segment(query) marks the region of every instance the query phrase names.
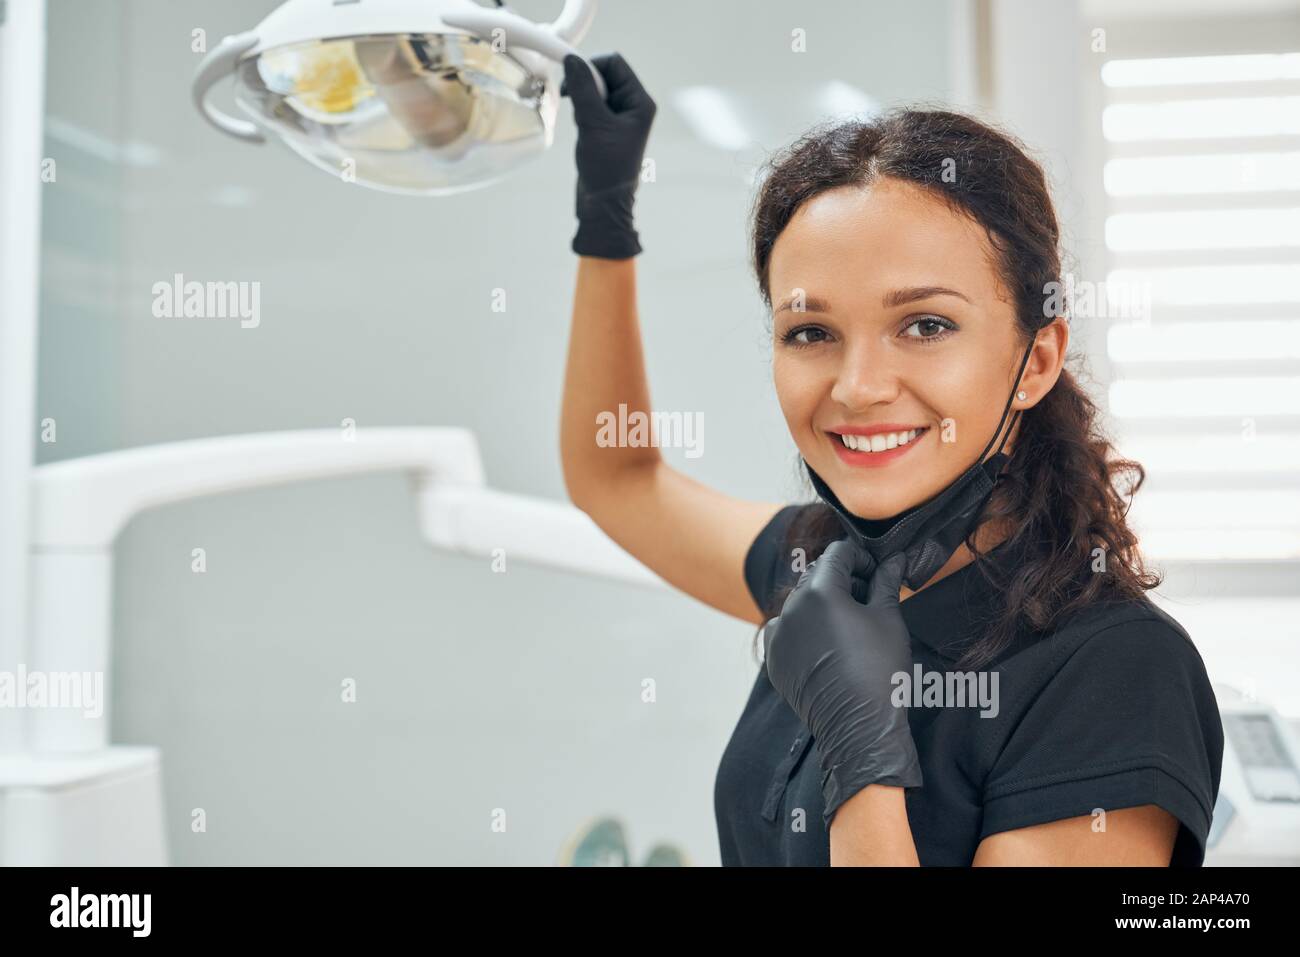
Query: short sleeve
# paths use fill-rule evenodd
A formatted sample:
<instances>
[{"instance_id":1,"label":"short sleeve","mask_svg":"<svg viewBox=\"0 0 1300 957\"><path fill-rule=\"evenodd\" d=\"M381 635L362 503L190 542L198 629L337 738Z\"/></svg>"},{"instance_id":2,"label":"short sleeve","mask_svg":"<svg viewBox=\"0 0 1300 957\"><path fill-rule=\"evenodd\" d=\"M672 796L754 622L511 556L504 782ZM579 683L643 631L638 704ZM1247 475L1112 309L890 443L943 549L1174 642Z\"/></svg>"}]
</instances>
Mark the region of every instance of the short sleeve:
<instances>
[{"instance_id":1,"label":"short sleeve","mask_svg":"<svg viewBox=\"0 0 1300 957\"><path fill-rule=\"evenodd\" d=\"M806 506L798 505L788 505L780 508L759 533L749 548L744 561L744 575L751 594L759 608L772 617L778 612L770 606L776 592L786 578L793 576L793 557L789 552L788 536L791 525Z\"/></svg>"},{"instance_id":2,"label":"short sleeve","mask_svg":"<svg viewBox=\"0 0 1300 957\"><path fill-rule=\"evenodd\" d=\"M1108 811L1149 804L1160 806L1181 822L1170 866L1202 866L1219 784L1223 749L1223 723L1203 661L1184 631L1162 618L1144 618L1111 625L1083 641L1048 679L1007 740L986 779L981 839L989 834L1092 813L1097 807Z\"/></svg>"}]
</instances>

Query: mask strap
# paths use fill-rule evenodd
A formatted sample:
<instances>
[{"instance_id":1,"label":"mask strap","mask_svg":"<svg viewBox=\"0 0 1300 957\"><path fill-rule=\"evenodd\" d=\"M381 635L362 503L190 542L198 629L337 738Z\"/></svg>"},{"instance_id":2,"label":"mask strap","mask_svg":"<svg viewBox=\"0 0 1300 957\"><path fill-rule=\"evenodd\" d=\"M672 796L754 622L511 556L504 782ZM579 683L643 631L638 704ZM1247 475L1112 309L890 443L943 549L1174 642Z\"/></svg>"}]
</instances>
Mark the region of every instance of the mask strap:
<instances>
[{"instance_id":1,"label":"mask strap","mask_svg":"<svg viewBox=\"0 0 1300 957\"><path fill-rule=\"evenodd\" d=\"M984 456L1002 431L1002 426L1013 401L1026 365L1034 344L1032 340L1024 355L1015 384L1005 406L997 429L980 455L977 461L982 464L985 460ZM1021 411L1017 410L998 447L996 454L1000 454L1016 422L1021 415Z\"/></svg>"}]
</instances>

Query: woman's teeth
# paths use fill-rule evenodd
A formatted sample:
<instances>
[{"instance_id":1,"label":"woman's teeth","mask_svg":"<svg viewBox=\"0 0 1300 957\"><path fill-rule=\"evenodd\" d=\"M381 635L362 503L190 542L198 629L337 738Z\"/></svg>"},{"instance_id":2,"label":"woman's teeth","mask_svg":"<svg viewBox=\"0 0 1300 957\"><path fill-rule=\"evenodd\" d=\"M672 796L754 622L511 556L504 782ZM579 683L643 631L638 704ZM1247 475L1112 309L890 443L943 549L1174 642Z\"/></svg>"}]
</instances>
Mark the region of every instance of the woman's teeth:
<instances>
[{"instance_id":1,"label":"woman's teeth","mask_svg":"<svg viewBox=\"0 0 1300 957\"><path fill-rule=\"evenodd\" d=\"M889 450L909 443L926 429L912 429L904 432L886 433L878 433L871 436L840 434L841 440L847 448L858 451L871 452L877 452Z\"/></svg>"}]
</instances>

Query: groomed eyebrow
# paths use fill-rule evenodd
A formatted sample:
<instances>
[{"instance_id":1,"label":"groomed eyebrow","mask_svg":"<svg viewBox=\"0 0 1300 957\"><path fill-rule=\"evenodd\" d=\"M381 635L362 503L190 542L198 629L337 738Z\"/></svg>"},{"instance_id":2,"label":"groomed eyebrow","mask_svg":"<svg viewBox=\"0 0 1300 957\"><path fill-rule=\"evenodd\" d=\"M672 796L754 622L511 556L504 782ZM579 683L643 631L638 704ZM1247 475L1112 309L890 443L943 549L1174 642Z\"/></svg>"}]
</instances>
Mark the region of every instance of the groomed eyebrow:
<instances>
[{"instance_id":1,"label":"groomed eyebrow","mask_svg":"<svg viewBox=\"0 0 1300 957\"><path fill-rule=\"evenodd\" d=\"M885 295L882 300L882 304L887 308L937 296L953 296L969 303L972 302L967 296L955 290L940 286L921 286L895 290Z\"/></svg>"},{"instance_id":2,"label":"groomed eyebrow","mask_svg":"<svg viewBox=\"0 0 1300 957\"><path fill-rule=\"evenodd\" d=\"M953 296L970 303L970 298L956 290L940 286L920 286L893 290L882 297L882 307L891 308L916 301L939 296ZM828 301L815 296L806 296L804 300L804 311L811 313L829 313L831 309ZM776 308L774 314L792 309L797 297L791 296L782 300Z\"/></svg>"}]
</instances>

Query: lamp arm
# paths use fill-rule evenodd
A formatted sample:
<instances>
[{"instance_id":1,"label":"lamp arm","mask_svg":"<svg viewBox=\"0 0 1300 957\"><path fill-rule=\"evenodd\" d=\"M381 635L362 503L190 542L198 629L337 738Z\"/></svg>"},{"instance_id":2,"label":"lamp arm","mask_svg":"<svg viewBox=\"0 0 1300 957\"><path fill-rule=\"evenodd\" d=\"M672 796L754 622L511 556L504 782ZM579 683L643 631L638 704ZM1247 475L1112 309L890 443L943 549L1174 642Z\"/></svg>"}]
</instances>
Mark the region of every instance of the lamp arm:
<instances>
[{"instance_id":1,"label":"lamp arm","mask_svg":"<svg viewBox=\"0 0 1300 957\"><path fill-rule=\"evenodd\" d=\"M407 470L422 480L481 486L486 481L476 439L472 431L456 427L396 428L357 429L351 440L335 429L244 434L155 445L41 465L32 470L32 507L31 544L32 548L108 547L132 516L150 507L209 495L309 479L390 470Z\"/></svg>"},{"instance_id":2,"label":"lamp arm","mask_svg":"<svg viewBox=\"0 0 1300 957\"><path fill-rule=\"evenodd\" d=\"M613 541L589 517L569 503L488 489L476 437L471 430L457 427L388 427L358 429L351 440L335 429L255 433L168 443L45 464L32 469L31 549L48 554L107 552L126 523L148 508L205 496L306 480L385 471L405 471L411 476L421 531L430 545L453 553L487 556L502 548L516 559L593 576L661 588L666 583Z\"/></svg>"}]
</instances>

